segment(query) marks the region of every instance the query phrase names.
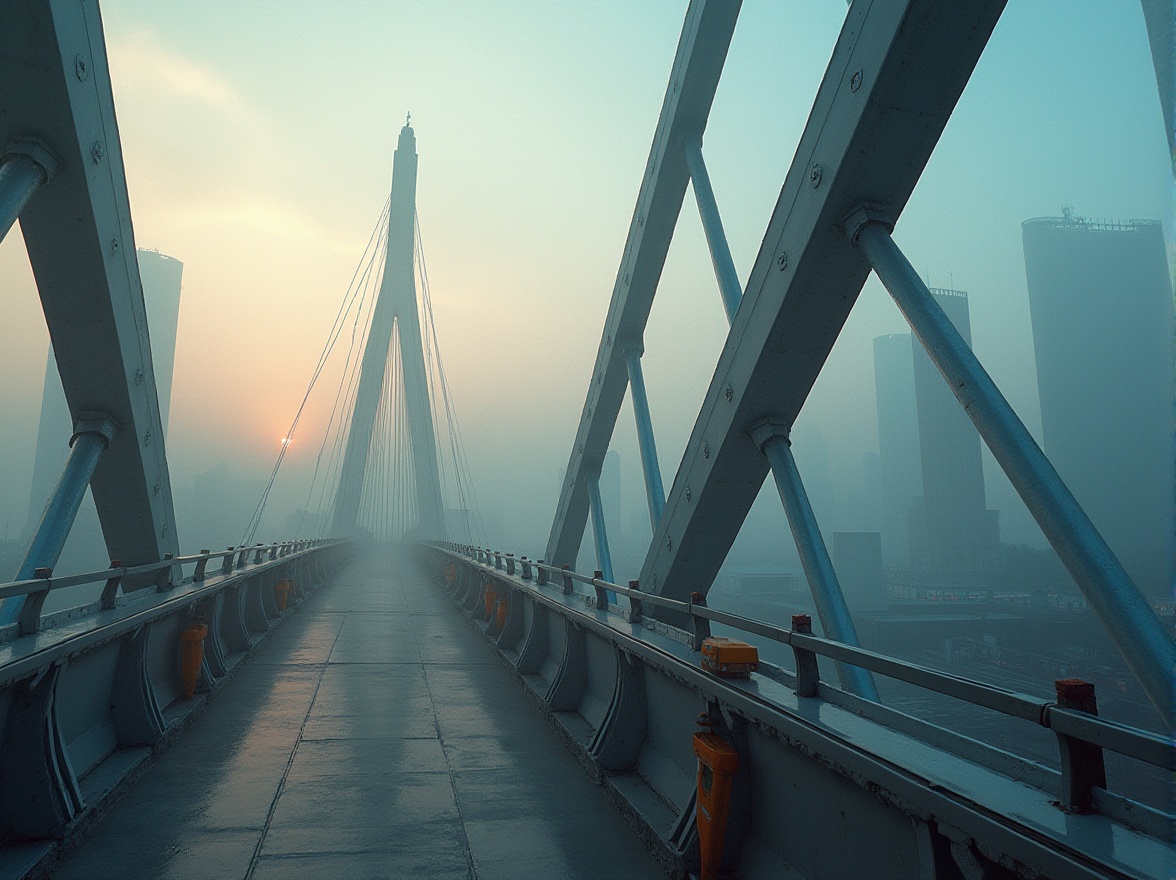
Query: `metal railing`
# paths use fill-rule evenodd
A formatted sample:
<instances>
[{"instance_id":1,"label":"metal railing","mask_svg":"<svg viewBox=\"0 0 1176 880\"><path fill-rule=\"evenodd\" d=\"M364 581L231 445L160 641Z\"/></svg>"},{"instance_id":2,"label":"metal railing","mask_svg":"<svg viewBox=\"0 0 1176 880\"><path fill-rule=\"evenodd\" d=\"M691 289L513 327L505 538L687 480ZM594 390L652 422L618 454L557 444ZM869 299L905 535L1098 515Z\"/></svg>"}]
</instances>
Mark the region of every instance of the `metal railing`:
<instances>
[{"instance_id":1,"label":"metal railing","mask_svg":"<svg viewBox=\"0 0 1176 880\"><path fill-rule=\"evenodd\" d=\"M580 595L598 611L621 616L631 624L643 624L647 605L689 616L691 648L698 651L713 622L791 646L796 662L796 695L816 698L821 684L816 657L824 657L1047 728L1057 734L1061 756L1062 807L1078 811L1090 808L1093 787L1106 788L1101 752L1102 748L1171 772L1176 771L1176 746L1170 740L1149 732L1097 716L1092 685L1074 680L1058 681L1058 700L1046 700L943 672L861 648L813 635L808 615L794 615L791 629L708 607L700 592L689 603L643 592L636 581L622 586L560 566L462 544L436 543L429 545L446 554L492 570L496 577L514 576L534 584L518 584L524 588L548 587L565 595ZM609 591L628 600L628 609L608 602ZM576 583L592 588L592 595L576 590Z\"/></svg>"},{"instance_id":2,"label":"metal railing","mask_svg":"<svg viewBox=\"0 0 1176 880\"><path fill-rule=\"evenodd\" d=\"M83 608L93 606L96 611L116 608L119 590L128 579L146 578L154 583L154 591L149 583L133 592L164 593L185 582L185 577L174 577L179 567L195 564L189 582L202 583L209 575L209 562L221 559L221 566L212 572L226 575L251 565L284 558L290 555L330 543L323 540L305 540L237 547L215 552L204 550L197 554L178 557L168 556L157 562L135 566L124 566L120 560L113 560L110 567L102 570L55 578L49 569L38 569L39 577L0 584L0 600L15 596L26 596L15 631L0 634L0 641L43 631L42 607L50 592L70 587L103 584L102 593L96 602L83 604Z\"/></svg>"}]
</instances>

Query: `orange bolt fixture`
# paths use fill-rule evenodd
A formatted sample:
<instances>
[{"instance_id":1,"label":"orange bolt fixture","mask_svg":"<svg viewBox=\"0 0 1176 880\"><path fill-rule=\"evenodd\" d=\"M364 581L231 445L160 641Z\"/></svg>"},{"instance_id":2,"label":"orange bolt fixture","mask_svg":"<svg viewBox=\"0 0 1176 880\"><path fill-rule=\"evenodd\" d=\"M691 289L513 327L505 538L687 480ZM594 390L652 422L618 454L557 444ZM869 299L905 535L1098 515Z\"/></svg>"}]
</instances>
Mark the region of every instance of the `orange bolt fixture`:
<instances>
[{"instance_id":1,"label":"orange bolt fixture","mask_svg":"<svg viewBox=\"0 0 1176 880\"><path fill-rule=\"evenodd\" d=\"M198 624L184 629L181 633L181 675L184 699L192 699L201 669L204 653L204 641L208 632L208 625Z\"/></svg>"},{"instance_id":2,"label":"orange bolt fixture","mask_svg":"<svg viewBox=\"0 0 1176 880\"><path fill-rule=\"evenodd\" d=\"M285 611L292 585L291 581L287 580L279 580L275 586L275 600L278 611L281 612Z\"/></svg>"},{"instance_id":3,"label":"orange bolt fixture","mask_svg":"<svg viewBox=\"0 0 1176 880\"><path fill-rule=\"evenodd\" d=\"M699 760L697 781L696 822L700 845L701 861L701 880L715 880L721 876L722 860L731 798L732 782L738 768L738 753L720 735L704 731L693 734L693 750Z\"/></svg>"}]
</instances>

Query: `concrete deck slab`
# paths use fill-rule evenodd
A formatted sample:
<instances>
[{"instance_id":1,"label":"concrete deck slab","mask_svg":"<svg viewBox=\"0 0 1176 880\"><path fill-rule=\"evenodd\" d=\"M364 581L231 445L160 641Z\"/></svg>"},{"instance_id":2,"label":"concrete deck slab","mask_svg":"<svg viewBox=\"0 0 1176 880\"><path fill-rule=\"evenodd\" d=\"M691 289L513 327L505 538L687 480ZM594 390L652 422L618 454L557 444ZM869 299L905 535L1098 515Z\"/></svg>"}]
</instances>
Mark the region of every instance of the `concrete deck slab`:
<instances>
[{"instance_id":1,"label":"concrete deck slab","mask_svg":"<svg viewBox=\"0 0 1176 880\"><path fill-rule=\"evenodd\" d=\"M67 856L53 876L62 880L117 878L311 878L514 878L653 878L665 876L652 856L576 763L484 640L434 586L427 584L412 564L387 554L373 554L349 566L282 625L240 674L98 825L88 840Z\"/></svg>"}]
</instances>

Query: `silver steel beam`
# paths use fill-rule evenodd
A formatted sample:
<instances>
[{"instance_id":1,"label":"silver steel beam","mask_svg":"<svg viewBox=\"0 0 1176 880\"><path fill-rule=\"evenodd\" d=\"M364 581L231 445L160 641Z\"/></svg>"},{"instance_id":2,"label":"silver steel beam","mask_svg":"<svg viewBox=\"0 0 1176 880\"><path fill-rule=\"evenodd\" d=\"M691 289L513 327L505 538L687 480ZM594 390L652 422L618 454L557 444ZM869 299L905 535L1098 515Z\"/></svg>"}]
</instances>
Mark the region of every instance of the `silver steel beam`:
<instances>
[{"instance_id":1,"label":"silver steel beam","mask_svg":"<svg viewBox=\"0 0 1176 880\"><path fill-rule=\"evenodd\" d=\"M742 297L742 289L723 227L717 204L701 150L701 140L696 138L686 138L682 143L700 216L728 322L732 322Z\"/></svg>"},{"instance_id":2,"label":"silver steel beam","mask_svg":"<svg viewBox=\"0 0 1176 880\"><path fill-rule=\"evenodd\" d=\"M846 233L868 259L993 454L1157 708L1166 718L1171 719L1176 665L1176 645L1157 616L1019 418L892 239L889 222L864 209L847 223Z\"/></svg>"},{"instance_id":3,"label":"silver steel beam","mask_svg":"<svg viewBox=\"0 0 1176 880\"><path fill-rule=\"evenodd\" d=\"M664 509L665 496L642 369L641 362L641 352L635 348L629 348L626 352L626 362L631 400L634 412L651 525L655 529Z\"/></svg>"},{"instance_id":4,"label":"silver steel beam","mask_svg":"<svg viewBox=\"0 0 1176 880\"><path fill-rule=\"evenodd\" d=\"M841 221L867 197L895 217L901 213L1004 7L1002 0L969 0L945 6L932 0L857 0L851 6L818 93L669 496L640 576L644 589L683 600L693 590L706 589L712 582L767 475L768 463L747 432L763 418L776 418L792 426L870 270L868 261L848 243L840 229Z\"/></svg>"},{"instance_id":5,"label":"silver steel beam","mask_svg":"<svg viewBox=\"0 0 1176 880\"><path fill-rule=\"evenodd\" d=\"M572 562L577 557L589 513L587 472L601 467L628 384L626 349L635 346L639 348L689 179L681 144L686 137L700 138L706 123L740 7L738 0L691 0L687 13L625 246L589 387L544 557L559 564Z\"/></svg>"},{"instance_id":6,"label":"silver steel beam","mask_svg":"<svg viewBox=\"0 0 1176 880\"><path fill-rule=\"evenodd\" d=\"M0 41L0 145L24 138L42 144L60 163L50 182L37 188L20 215L20 224L40 296L72 420L89 410L106 413L120 428L97 467L90 482L108 550L129 565L155 562L178 550L172 497L118 130L98 4L92 0L35 0L4 5Z\"/></svg>"}]
</instances>

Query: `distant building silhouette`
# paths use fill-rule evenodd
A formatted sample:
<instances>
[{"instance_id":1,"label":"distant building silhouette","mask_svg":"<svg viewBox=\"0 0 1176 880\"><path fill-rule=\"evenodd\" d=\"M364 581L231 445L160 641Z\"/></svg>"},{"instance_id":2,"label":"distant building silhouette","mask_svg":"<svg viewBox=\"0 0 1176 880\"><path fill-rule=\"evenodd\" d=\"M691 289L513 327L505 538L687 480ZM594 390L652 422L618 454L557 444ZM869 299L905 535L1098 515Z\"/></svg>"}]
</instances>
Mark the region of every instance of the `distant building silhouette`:
<instances>
[{"instance_id":1,"label":"distant building silhouette","mask_svg":"<svg viewBox=\"0 0 1176 880\"><path fill-rule=\"evenodd\" d=\"M913 345L915 395L918 413L920 454L923 490L922 521L916 532L920 539L913 548L916 566L940 578L972 580L991 574L999 541L997 513L986 508L980 436L949 387L921 345ZM932 288L931 293L970 347L971 339L967 292Z\"/></svg>"},{"instance_id":2,"label":"distant building silhouette","mask_svg":"<svg viewBox=\"0 0 1176 880\"><path fill-rule=\"evenodd\" d=\"M883 560L888 565L907 569L911 562L911 515L922 494L922 480L917 413L914 384L912 336L908 333L880 336L873 340L881 480L881 545Z\"/></svg>"},{"instance_id":3,"label":"distant building silhouette","mask_svg":"<svg viewBox=\"0 0 1176 880\"><path fill-rule=\"evenodd\" d=\"M1022 229L1045 451L1072 492L1141 588L1153 594L1171 590L1173 525L1173 306L1163 233L1159 221L1094 222L1065 213L1063 217L1028 219Z\"/></svg>"},{"instance_id":4,"label":"distant building silhouette","mask_svg":"<svg viewBox=\"0 0 1176 880\"><path fill-rule=\"evenodd\" d=\"M166 435L169 416L183 265L178 259L154 251L139 249L137 254L151 339L152 359L163 427ZM49 497L62 473L69 451L72 423L53 352L51 347L47 360L25 535L29 537L38 524ZM97 513L88 490L57 568L59 572L88 570L103 567L107 562Z\"/></svg>"}]
</instances>

